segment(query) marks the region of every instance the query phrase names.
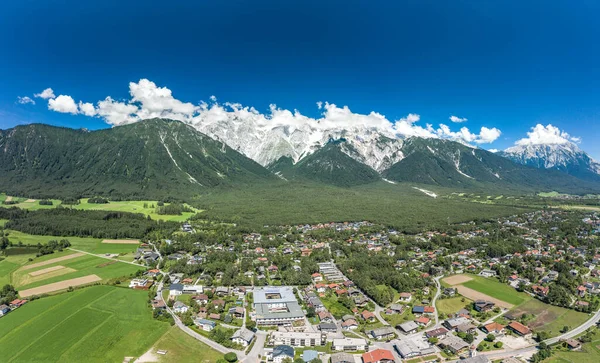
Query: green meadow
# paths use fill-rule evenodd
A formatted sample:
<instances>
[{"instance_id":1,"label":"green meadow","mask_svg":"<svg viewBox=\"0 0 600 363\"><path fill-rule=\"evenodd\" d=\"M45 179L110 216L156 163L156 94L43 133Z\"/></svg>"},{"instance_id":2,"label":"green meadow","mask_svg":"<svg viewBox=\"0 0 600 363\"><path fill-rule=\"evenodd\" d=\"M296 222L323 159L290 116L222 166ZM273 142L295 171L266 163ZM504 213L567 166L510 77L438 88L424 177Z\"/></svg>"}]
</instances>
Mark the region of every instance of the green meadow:
<instances>
[{"instance_id":1,"label":"green meadow","mask_svg":"<svg viewBox=\"0 0 600 363\"><path fill-rule=\"evenodd\" d=\"M139 267L113 260L93 256L87 254L82 256L66 260L56 262L27 270L17 270L12 273L11 279L14 286L19 289L23 290L61 281L94 274L104 280L126 276L133 274L144 267L140 266ZM43 275L33 278L29 273L49 268L55 266L61 266L74 270L64 274L57 275L50 273L47 277ZM37 263L72 254L75 253L72 251L65 251L44 256L33 261L31 263Z\"/></svg>"},{"instance_id":2,"label":"green meadow","mask_svg":"<svg viewBox=\"0 0 600 363\"><path fill-rule=\"evenodd\" d=\"M33 301L2 318L0 326L0 358L5 362L121 362L126 356L138 357L148 350L169 328L169 324L153 320L151 310L147 304L147 292L107 286L94 286L87 288Z\"/></svg>"},{"instance_id":3,"label":"green meadow","mask_svg":"<svg viewBox=\"0 0 600 363\"><path fill-rule=\"evenodd\" d=\"M25 245L37 245L38 243L45 244L52 240L68 239L73 248L92 253L100 254L111 253L116 254L133 252L137 249L138 245L132 244L112 244L102 243L102 239L89 238L85 237L61 237L45 235L33 235L13 230L6 230L5 233L8 233L9 240L15 244L21 242Z\"/></svg>"},{"instance_id":4,"label":"green meadow","mask_svg":"<svg viewBox=\"0 0 600 363\"><path fill-rule=\"evenodd\" d=\"M521 304L531 299L529 295L518 291L510 286L502 283L493 278L489 278L473 275L467 275L472 278L472 280L462 283L462 285L495 298L516 306Z\"/></svg>"}]
</instances>

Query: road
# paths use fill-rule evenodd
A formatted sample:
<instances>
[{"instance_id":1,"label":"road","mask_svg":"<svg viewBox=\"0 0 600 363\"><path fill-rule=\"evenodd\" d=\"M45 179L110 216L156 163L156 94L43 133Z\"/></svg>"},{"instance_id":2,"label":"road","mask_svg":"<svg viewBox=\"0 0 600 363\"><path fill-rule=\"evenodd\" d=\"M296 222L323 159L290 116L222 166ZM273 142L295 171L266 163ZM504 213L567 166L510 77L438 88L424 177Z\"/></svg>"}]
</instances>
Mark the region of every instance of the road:
<instances>
[{"instance_id":1,"label":"road","mask_svg":"<svg viewBox=\"0 0 600 363\"><path fill-rule=\"evenodd\" d=\"M261 362L259 357L263 351L263 349L268 333L260 330L256 332L254 344L251 350L248 355L241 359L240 362L250 362L248 363Z\"/></svg>"},{"instance_id":2,"label":"road","mask_svg":"<svg viewBox=\"0 0 600 363\"><path fill-rule=\"evenodd\" d=\"M435 323L434 328L437 328L439 324L439 313L437 310L436 306L436 302L440 295L442 290L441 291L440 279L444 277L442 274L441 276L435 277L434 280L437 290L432 300L432 305L435 309L435 313L434 315L435 319Z\"/></svg>"}]
</instances>

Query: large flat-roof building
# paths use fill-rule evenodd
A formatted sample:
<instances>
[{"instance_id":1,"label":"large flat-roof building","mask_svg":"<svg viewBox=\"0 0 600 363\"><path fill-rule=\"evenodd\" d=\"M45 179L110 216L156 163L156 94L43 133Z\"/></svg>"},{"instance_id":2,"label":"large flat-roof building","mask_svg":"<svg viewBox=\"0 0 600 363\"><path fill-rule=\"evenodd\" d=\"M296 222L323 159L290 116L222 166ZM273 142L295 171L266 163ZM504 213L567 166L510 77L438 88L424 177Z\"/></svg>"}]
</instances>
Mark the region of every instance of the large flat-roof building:
<instances>
[{"instance_id":1,"label":"large flat-roof building","mask_svg":"<svg viewBox=\"0 0 600 363\"><path fill-rule=\"evenodd\" d=\"M288 345L294 347L309 347L322 346L326 344L326 334L318 332L317 333L305 332L273 332L271 338L274 345Z\"/></svg>"},{"instance_id":2,"label":"large flat-roof building","mask_svg":"<svg viewBox=\"0 0 600 363\"><path fill-rule=\"evenodd\" d=\"M305 316L293 292L292 287L283 287L268 286L254 289L254 300L253 307L255 311L256 321L257 325L291 325L294 321L303 320Z\"/></svg>"}]
</instances>

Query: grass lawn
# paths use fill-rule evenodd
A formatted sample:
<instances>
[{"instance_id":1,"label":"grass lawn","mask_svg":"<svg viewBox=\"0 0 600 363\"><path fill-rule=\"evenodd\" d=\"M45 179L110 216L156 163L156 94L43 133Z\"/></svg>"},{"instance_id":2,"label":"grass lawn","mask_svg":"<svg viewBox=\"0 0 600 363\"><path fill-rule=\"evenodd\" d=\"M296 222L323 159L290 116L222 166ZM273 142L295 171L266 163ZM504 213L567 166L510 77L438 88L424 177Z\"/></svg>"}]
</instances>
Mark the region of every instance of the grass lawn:
<instances>
[{"instance_id":1,"label":"grass lawn","mask_svg":"<svg viewBox=\"0 0 600 363\"><path fill-rule=\"evenodd\" d=\"M73 208L83 210L97 210L116 211L136 213L141 213L152 218L152 219L157 220L173 221L182 222L187 220L192 216L196 214L195 212L185 212L180 215L159 215L156 210L157 201L111 201L110 203L100 204L87 203L87 199L81 199L79 205L74 205ZM202 212L200 210L193 208L197 212ZM144 208L144 204L147 204L148 208ZM150 208L153 204L156 208ZM169 203L165 203L167 206Z\"/></svg>"},{"instance_id":2,"label":"grass lawn","mask_svg":"<svg viewBox=\"0 0 600 363\"><path fill-rule=\"evenodd\" d=\"M39 200L35 200L27 201L30 199L18 197L12 197L12 199L17 201L20 203L8 205L0 205L2 207L17 207L23 209L35 210L44 209L50 209L55 207L61 204L61 201L59 200L52 199L53 205L40 205Z\"/></svg>"},{"instance_id":3,"label":"grass lawn","mask_svg":"<svg viewBox=\"0 0 600 363\"><path fill-rule=\"evenodd\" d=\"M510 286L502 283L493 278L486 278L474 275L467 275L473 279L461 284L464 286L508 303L517 306L533 298L525 293L519 292Z\"/></svg>"},{"instance_id":4,"label":"grass lawn","mask_svg":"<svg viewBox=\"0 0 600 363\"><path fill-rule=\"evenodd\" d=\"M324 296L326 297L320 298L323 303L329 312L337 319L338 319L347 314L353 315L352 311L345 307L345 306L338 302L337 297L333 296Z\"/></svg>"},{"instance_id":5,"label":"grass lawn","mask_svg":"<svg viewBox=\"0 0 600 363\"><path fill-rule=\"evenodd\" d=\"M532 299L513 309L512 312L518 316L524 313L534 316L525 323L535 331L545 331L549 333L551 337L561 335L560 330L565 326L575 327L580 325L590 318L587 314L564 308L546 304L536 299Z\"/></svg>"},{"instance_id":6,"label":"grass lawn","mask_svg":"<svg viewBox=\"0 0 600 363\"><path fill-rule=\"evenodd\" d=\"M167 350L167 355L157 355L161 363L179 362L188 363L186 362L210 363L214 362L223 357L223 354L209 347L203 343L191 337L174 326L169 329L153 346L152 351L154 353L158 350Z\"/></svg>"},{"instance_id":7,"label":"grass lawn","mask_svg":"<svg viewBox=\"0 0 600 363\"><path fill-rule=\"evenodd\" d=\"M577 352L569 351L555 351L550 359L543 362L548 363L595 363L600 362L600 340L595 340L588 343L583 344L582 350Z\"/></svg>"},{"instance_id":8,"label":"grass lawn","mask_svg":"<svg viewBox=\"0 0 600 363\"><path fill-rule=\"evenodd\" d=\"M27 289L61 281L89 275L94 274L105 280L124 276L128 276L143 268L123 263L89 255L84 255L79 257L67 260L60 261L28 270L18 270L12 273L12 281L15 287L21 290ZM46 269L54 266L63 266L74 271L56 276L52 274L48 274L47 278L43 275L34 278L28 274L36 271ZM35 259L31 263L36 263L75 253L72 251L64 251Z\"/></svg>"},{"instance_id":9,"label":"grass lawn","mask_svg":"<svg viewBox=\"0 0 600 363\"><path fill-rule=\"evenodd\" d=\"M154 320L150 309L147 305L147 292L107 286L95 286L34 301L29 303L4 317L0 326L0 354L5 362L37 361L42 362L121 362L125 356L138 357L150 348L169 328L169 324Z\"/></svg>"},{"instance_id":10,"label":"grass lawn","mask_svg":"<svg viewBox=\"0 0 600 363\"><path fill-rule=\"evenodd\" d=\"M412 313L411 307L410 306L401 314L390 314L390 315L383 313L380 316L394 327L399 324L414 320L416 318Z\"/></svg>"},{"instance_id":11,"label":"grass lawn","mask_svg":"<svg viewBox=\"0 0 600 363\"><path fill-rule=\"evenodd\" d=\"M7 230L9 240L16 244L16 243L21 242L25 245L47 244L51 240L56 240L67 239L71 244L73 248L88 252L100 254L110 253L114 253L118 254L135 252L138 246L134 244L112 244L102 243L102 239L89 238L85 237L74 237L70 236L66 237L62 237L46 235L33 235L13 230Z\"/></svg>"},{"instance_id":12,"label":"grass lawn","mask_svg":"<svg viewBox=\"0 0 600 363\"><path fill-rule=\"evenodd\" d=\"M436 308L439 314L453 314L464 308L472 303L472 301L466 298L460 297L451 297L453 298L441 299L436 300ZM471 309L470 305L467 310ZM464 298L464 302L462 301Z\"/></svg>"}]
</instances>

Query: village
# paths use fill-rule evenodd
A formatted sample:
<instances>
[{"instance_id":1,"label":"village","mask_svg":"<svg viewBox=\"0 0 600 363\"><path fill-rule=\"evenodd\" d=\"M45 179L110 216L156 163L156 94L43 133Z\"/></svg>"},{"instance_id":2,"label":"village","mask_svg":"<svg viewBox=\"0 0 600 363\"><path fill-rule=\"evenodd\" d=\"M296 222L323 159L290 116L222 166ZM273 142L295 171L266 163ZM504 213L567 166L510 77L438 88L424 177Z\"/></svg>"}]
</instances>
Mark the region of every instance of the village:
<instances>
[{"instance_id":1,"label":"village","mask_svg":"<svg viewBox=\"0 0 600 363\"><path fill-rule=\"evenodd\" d=\"M597 324L600 316L590 314L598 309L600 290L600 251L595 247L600 219L594 214L572 216L561 211L540 211L479 224L464 224L448 231L433 231L410 236L410 246L403 245L398 231L384 230L368 222L319 224L285 227L290 233L267 235L252 233L243 235L240 242L201 246L196 253L177 248L177 235L158 246L148 242L139 249L137 257L154 267L130 283L131 288L149 290L157 295L150 302L156 316L173 314L177 323L190 329L204 341L210 341L248 361L285 362L424 362L460 360L465 363L516 362L531 358L539 349L539 344L562 344L566 349L577 350L583 344L574 337ZM369 256L390 260L392 272L420 280L419 288L399 292L387 286L370 286L362 280L361 272L346 266L348 244ZM230 266L222 271L215 270L210 257L215 254L233 256ZM509 232L517 243L504 243L501 249L493 242ZM196 230L186 222L179 236L193 236ZM388 301L376 293L377 289L394 291ZM572 226L574 237L556 226ZM544 318L538 313L546 308L553 316ZM346 275L359 276L355 281Z\"/></svg>"}]
</instances>

